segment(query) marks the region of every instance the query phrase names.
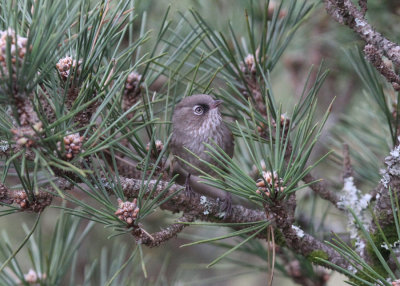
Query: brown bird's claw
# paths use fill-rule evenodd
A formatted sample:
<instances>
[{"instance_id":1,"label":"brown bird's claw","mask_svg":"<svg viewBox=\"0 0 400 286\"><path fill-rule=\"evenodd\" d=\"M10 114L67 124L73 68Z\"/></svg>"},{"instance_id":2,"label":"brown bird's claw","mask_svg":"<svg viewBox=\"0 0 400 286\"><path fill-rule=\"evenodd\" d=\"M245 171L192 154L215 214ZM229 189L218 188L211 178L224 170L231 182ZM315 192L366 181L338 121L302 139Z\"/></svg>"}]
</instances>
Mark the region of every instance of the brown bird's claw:
<instances>
[{"instance_id":1,"label":"brown bird's claw","mask_svg":"<svg viewBox=\"0 0 400 286\"><path fill-rule=\"evenodd\" d=\"M221 209L222 212L225 212L224 218L230 217L232 214L233 209L232 206L232 198L231 194L227 192L226 197L225 196L222 200Z\"/></svg>"},{"instance_id":2,"label":"brown bird's claw","mask_svg":"<svg viewBox=\"0 0 400 286\"><path fill-rule=\"evenodd\" d=\"M189 198L189 199L193 199L192 198L194 194L194 192L190 185L190 178L191 174L189 172L188 174L185 181L185 188L184 192L185 196Z\"/></svg>"}]
</instances>

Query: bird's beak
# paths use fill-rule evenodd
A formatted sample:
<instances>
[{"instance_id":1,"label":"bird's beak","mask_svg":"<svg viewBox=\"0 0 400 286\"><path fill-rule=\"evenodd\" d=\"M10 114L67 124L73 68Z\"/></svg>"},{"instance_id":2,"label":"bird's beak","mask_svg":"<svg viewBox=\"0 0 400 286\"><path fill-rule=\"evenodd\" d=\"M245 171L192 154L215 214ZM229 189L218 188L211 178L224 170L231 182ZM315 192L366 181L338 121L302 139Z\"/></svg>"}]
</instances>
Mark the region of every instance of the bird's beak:
<instances>
[{"instance_id":1,"label":"bird's beak","mask_svg":"<svg viewBox=\"0 0 400 286\"><path fill-rule=\"evenodd\" d=\"M211 109L217 108L219 105L223 103L223 101L221 100L214 100L210 107L211 107Z\"/></svg>"}]
</instances>

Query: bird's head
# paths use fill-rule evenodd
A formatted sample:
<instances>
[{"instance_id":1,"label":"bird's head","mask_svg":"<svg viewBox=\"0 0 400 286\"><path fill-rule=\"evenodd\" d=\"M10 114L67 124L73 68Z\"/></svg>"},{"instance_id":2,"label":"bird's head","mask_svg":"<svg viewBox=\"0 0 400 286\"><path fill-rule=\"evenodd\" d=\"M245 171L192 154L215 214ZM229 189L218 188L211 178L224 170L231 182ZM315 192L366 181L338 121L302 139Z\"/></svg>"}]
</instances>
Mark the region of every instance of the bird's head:
<instances>
[{"instance_id":1,"label":"bird's head","mask_svg":"<svg viewBox=\"0 0 400 286\"><path fill-rule=\"evenodd\" d=\"M179 126L183 129L197 130L198 132L203 133L207 131L207 129L212 129L218 126L222 121L220 113L218 108L222 102L222 100L217 100L213 99L210 95L202 94L194 95L184 98L180 103L176 105L175 110L173 116L173 121L174 127Z\"/></svg>"}]
</instances>

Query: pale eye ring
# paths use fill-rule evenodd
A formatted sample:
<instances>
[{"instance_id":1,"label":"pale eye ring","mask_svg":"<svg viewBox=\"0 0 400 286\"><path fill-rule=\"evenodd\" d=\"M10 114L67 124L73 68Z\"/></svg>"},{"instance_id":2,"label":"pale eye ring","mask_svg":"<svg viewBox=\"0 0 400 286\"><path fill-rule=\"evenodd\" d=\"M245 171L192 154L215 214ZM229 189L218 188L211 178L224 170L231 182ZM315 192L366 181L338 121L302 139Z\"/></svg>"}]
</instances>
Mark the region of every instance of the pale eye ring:
<instances>
[{"instance_id":1,"label":"pale eye ring","mask_svg":"<svg viewBox=\"0 0 400 286\"><path fill-rule=\"evenodd\" d=\"M201 105L197 105L193 107L194 114L198 115L202 115L204 112L204 110L202 106Z\"/></svg>"}]
</instances>

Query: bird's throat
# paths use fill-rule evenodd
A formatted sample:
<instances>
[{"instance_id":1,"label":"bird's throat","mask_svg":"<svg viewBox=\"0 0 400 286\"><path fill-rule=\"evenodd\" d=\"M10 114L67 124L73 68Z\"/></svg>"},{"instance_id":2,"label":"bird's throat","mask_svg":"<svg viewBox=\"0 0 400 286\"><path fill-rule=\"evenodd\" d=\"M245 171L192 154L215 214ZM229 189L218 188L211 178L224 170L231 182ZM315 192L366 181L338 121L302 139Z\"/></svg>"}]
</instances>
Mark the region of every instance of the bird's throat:
<instances>
[{"instance_id":1,"label":"bird's throat","mask_svg":"<svg viewBox=\"0 0 400 286\"><path fill-rule=\"evenodd\" d=\"M222 119L220 114L217 109L211 109L206 120L204 120L200 127L198 131L200 137L206 135L207 138L209 136L217 130L222 122Z\"/></svg>"}]
</instances>

